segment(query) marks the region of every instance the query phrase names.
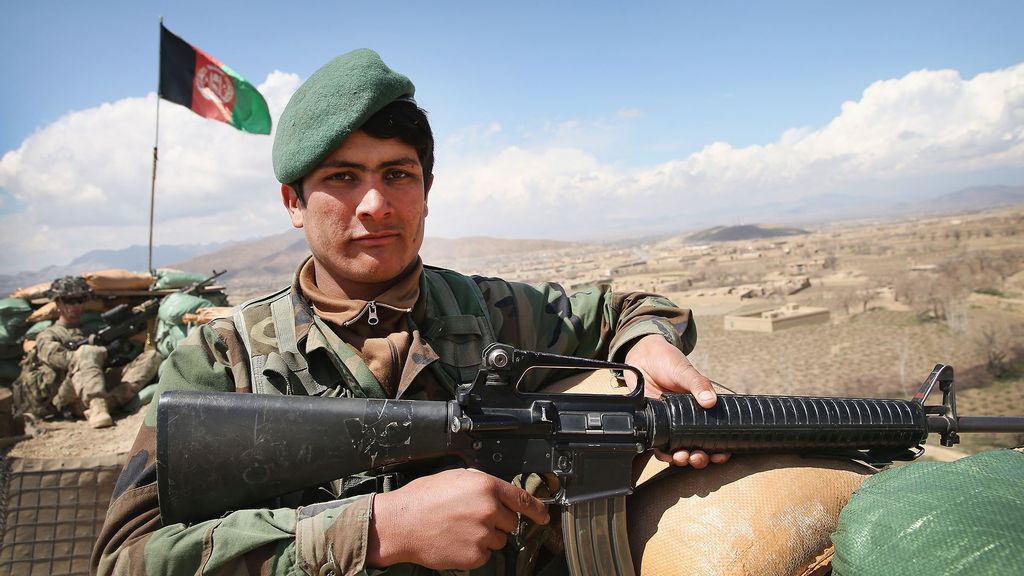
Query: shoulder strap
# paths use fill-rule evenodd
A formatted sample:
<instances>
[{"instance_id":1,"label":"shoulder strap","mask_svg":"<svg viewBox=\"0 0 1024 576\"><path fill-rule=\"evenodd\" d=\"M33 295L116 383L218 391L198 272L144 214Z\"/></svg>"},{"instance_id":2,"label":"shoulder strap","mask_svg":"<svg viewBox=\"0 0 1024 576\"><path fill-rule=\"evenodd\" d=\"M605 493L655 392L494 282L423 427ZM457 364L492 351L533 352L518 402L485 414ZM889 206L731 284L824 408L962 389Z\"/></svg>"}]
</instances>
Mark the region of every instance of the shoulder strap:
<instances>
[{"instance_id":1,"label":"shoulder strap","mask_svg":"<svg viewBox=\"0 0 1024 576\"><path fill-rule=\"evenodd\" d=\"M436 334L443 330L462 327L463 323L473 322L480 330L484 340L483 346L487 346L496 340L485 300L479 286L471 277L446 269L424 265L424 275L428 283L432 299L437 308L433 311L436 315L426 332ZM445 325L439 327L438 321Z\"/></svg>"},{"instance_id":2,"label":"shoulder strap","mask_svg":"<svg viewBox=\"0 0 1024 576\"><path fill-rule=\"evenodd\" d=\"M274 348L286 365L288 371L296 377L307 390L314 390L317 386L309 372L307 363L299 351L295 329L295 322L291 299L291 288L285 288L269 295L247 301L237 308L234 315L235 327L249 359L250 380L254 393L274 393L275 390L267 378L264 371L270 354L266 347ZM273 326L273 337L265 334L268 323ZM255 346L253 340L257 336L262 346Z\"/></svg>"}]
</instances>

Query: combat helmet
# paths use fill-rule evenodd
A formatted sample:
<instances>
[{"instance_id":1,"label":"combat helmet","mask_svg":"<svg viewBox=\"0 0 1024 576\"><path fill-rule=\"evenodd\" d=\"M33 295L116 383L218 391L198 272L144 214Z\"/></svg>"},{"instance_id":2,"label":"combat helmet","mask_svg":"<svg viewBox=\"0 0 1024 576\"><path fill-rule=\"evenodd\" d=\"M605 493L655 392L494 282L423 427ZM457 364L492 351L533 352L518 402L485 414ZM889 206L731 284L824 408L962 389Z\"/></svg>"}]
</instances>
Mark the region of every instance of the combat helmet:
<instances>
[{"instance_id":1,"label":"combat helmet","mask_svg":"<svg viewBox=\"0 0 1024 576\"><path fill-rule=\"evenodd\" d=\"M56 299L77 298L87 299L91 294L91 290L85 279L80 276L65 276L55 280L52 284L48 292L49 297Z\"/></svg>"}]
</instances>

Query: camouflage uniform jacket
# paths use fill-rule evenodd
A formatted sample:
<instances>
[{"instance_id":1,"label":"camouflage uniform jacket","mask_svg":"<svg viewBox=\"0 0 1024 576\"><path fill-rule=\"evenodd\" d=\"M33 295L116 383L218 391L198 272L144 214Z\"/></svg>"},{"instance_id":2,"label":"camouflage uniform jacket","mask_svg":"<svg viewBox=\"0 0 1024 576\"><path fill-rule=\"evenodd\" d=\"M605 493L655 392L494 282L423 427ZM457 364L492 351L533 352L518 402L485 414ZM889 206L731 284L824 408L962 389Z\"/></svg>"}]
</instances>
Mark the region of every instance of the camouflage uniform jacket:
<instances>
[{"instance_id":1,"label":"camouflage uniform jacket","mask_svg":"<svg viewBox=\"0 0 1024 576\"><path fill-rule=\"evenodd\" d=\"M162 525L159 514L155 469L155 400L133 446L130 458L115 487L110 508L93 553L93 571L98 574L324 574L333 562L333 574L381 573L364 566L372 495L335 499L320 493L321 503L293 502L278 508L237 510L217 519L191 524ZM695 344L696 332L689 313L661 297L639 293L614 293L603 286L569 295L557 284L530 285L427 268L419 278L420 294L409 316L418 329L408 357L430 364L422 374L435 378L449 390L476 371L483 339L464 313L439 323L436 316L444 307L444 283L454 286L457 298L465 301L466 293L457 286L469 283L486 309L481 311L497 341L532 350L593 358L622 359L632 342L645 335L660 334L686 353ZM264 301L262 325L246 312L250 335L261 333L271 321L266 302L285 302L293 316L295 344L312 377L294 378L287 368L272 368L294 362L266 359L265 372L276 373L263 393L288 393L333 396L380 396L369 371L323 320L316 316L299 288L298 273L290 289ZM247 351L232 319L219 319L191 333L169 357L161 371L160 390L177 389L253 392ZM401 565L386 569L387 574L433 573L420 567ZM504 573L493 558L479 573Z\"/></svg>"},{"instance_id":2,"label":"camouflage uniform jacket","mask_svg":"<svg viewBox=\"0 0 1024 576\"><path fill-rule=\"evenodd\" d=\"M39 360L55 370L62 380L70 365L73 352L70 348L71 343L84 339L88 334L79 326L69 326L58 320L56 323L40 332L36 340L37 356Z\"/></svg>"}]
</instances>

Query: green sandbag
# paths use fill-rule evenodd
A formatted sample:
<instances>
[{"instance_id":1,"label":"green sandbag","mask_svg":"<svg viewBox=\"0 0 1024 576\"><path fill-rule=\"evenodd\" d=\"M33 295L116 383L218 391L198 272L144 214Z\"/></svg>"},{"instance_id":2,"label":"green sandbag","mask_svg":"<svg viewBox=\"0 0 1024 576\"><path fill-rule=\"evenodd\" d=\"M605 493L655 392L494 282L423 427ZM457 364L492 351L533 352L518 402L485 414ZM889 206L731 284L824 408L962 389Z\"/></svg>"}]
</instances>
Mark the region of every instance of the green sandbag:
<instances>
[{"instance_id":1,"label":"green sandbag","mask_svg":"<svg viewBox=\"0 0 1024 576\"><path fill-rule=\"evenodd\" d=\"M82 312L79 318L80 327L85 333L89 334L97 332L103 328L107 327L106 322L102 319L101 312L97 311L91 311L87 310Z\"/></svg>"},{"instance_id":2,"label":"green sandbag","mask_svg":"<svg viewBox=\"0 0 1024 576\"><path fill-rule=\"evenodd\" d=\"M0 300L0 343L12 344L21 340L23 333L26 328L25 321L32 312L32 308L26 300L18 298L5 298Z\"/></svg>"},{"instance_id":3,"label":"green sandbag","mask_svg":"<svg viewBox=\"0 0 1024 576\"><path fill-rule=\"evenodd\" d=\"M202 308L211 307L212 303L207 299L183 293L173 293L163 298L160 303L158 313L159 319L163 322L174 325L182 323L181 319L184 314L193 313Z\"/></svg>"},{"instance_id":4,"label":"green sandbag","mask_svg":"<svg viewBox=\"0 0 1024 576\"><path fill-rule=\"evenodd\" d=\"M31 314L32 310L31 306L26 300L19 298L4 298L0 300L0 318L5 318L10 315Z\"/></svg>"},{"instance_id":5,"label":"green sandbag","mask_svg":"<svg viewBox=\"0 0 1024 576\"><path fill-rule=\"evenodd\" d=\"M835 551L832 567L834 576L868 576L872 575L931 576L975 574L1024 574L1024 453L1011 450L993 450L951 462L921 462L895 467L866 479L840 514L837 530L832 536Z\"/></svg>"},{"instance_id":6,"label":"green sandbag","mask_svg":"<svg viewBox=\"0 0 1024 576\"><path fill-rule=\"evenodd\" d=\"M155 274L156 279L152 288L156 290L165 289L177 289L189 286L197 282L205 280L209 275L187 272L171 269L158 269Z\"/></svg>"},{"instance_id":7,"label":"green sandbag","mask_svg":"<svg viewBox=\"0 0 1024 576\"><path fill-rule=\"evenodd\" d=\"M30 340L34 339L40 332L54 324L52 320L42 320L31 325L24 335L25 340Z\"/></svg>"},{"instance_id":8,"label":"green sandbag","mask_svg":"<svg viewBox=\"0 0 1024 576\"><path fill-rule=\"evenodd\" d=\"M187 335L187 331L185 326L180 324L171 324L160 320L158 322L155 343L157 350L166 358L176 347L178 343L185 339Z\"/></svg>"}]
</instances>

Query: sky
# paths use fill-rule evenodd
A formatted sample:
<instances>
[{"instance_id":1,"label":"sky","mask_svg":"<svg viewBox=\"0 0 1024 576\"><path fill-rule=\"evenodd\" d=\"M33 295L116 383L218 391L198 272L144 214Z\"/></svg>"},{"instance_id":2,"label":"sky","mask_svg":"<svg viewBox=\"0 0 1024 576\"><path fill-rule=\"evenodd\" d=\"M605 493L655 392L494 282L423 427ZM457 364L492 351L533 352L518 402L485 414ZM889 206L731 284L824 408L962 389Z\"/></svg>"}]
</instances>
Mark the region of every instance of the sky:
<instances>
[{"instance_id":1,"label":"sky","mask_svg":"<svg viewBox=\"0 0 1024 576\"><path fill-rule=\"evenodd\" d=\"M157 109L159 18L176 34L222 61L261 89L275 120L300 82L333 57L361 46L376 49L391 67L414 80L417 102L428 111L438 143L427 236L596 240L755 222L772 207L823 204L834 198L925 198L972 185L1024 185L1024 3L1014 1L706 2L427 2L113 1L37 1L0 4L0 242L4 248L0 274L65 264L86 251L148 244L153 146L158 143L154 244L199 244L250 239L284 232L290 227L270 161L272 137L243 133L163 100Z\"/></svg>"}]
</instances>

